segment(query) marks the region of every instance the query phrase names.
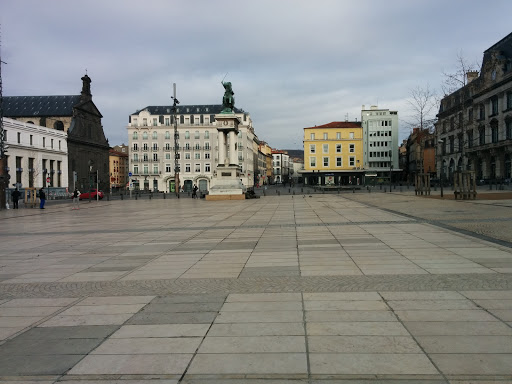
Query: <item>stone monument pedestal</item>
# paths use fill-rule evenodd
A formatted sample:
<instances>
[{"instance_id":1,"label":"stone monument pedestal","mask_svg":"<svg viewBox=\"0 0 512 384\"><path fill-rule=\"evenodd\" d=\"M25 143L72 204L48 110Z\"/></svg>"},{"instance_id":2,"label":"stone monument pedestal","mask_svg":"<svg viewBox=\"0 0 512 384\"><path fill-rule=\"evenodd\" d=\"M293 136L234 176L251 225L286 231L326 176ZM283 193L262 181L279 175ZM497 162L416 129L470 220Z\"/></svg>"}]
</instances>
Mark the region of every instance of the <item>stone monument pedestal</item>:
<instances>
[{"instance_id":1,"label":"stone monument pedestal","mask_svg":"<svg viewBox=\"0 0 512 384\"><path fill-rule=\"evenodd\" d=\"M237 116L233 113L222 112L222 113L215 115L218 133L218 156L219 162L217 166L216 173L212 178L209 193L205 198L209 201L228 200L244 200L245 196L243 186L240 177L240 169L237 156L238 155L237 144L238 126L240 122Z\"/></svg>"}]
</instances>

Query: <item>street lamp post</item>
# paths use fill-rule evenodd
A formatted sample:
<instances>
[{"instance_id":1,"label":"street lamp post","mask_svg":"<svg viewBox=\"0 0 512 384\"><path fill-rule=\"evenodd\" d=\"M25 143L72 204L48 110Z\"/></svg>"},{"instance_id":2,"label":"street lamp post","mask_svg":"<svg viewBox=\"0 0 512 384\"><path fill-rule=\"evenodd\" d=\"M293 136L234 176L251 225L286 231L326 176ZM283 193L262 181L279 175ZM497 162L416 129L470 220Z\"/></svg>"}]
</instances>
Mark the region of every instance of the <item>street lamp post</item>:
<instances>
[{"instance_id":1,"label":"street lamp post","mask_svg":"<svg viewBox=\"0 0 512 384\"><path fill-rule=\"evenodd\" d=\"M443 179L444 175L443 168L444 168L441 159L442 161L442 151L439 156L440 162L440 195L443 199L444 196L443 191ZM438 140L438 144L444 144L444 141L442 140Z\"/></svg>"}]
</instances>

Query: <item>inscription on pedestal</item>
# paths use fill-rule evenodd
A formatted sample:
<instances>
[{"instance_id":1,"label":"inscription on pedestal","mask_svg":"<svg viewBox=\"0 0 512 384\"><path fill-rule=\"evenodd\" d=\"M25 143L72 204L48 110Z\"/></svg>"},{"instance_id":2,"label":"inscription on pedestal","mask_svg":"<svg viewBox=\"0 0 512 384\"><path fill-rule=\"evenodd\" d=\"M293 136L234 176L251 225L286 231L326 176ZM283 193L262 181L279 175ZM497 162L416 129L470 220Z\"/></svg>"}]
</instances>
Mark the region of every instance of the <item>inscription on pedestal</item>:
<instances>
[{"instance_id":1,"label":"inscription on pedestal","mask_svg":"<svg viewBox=\"0 0 512 384\"><path fill-rule=\"evenodd\" d=\"M223 172L222 171L221 176L225 176L230 177L232 175L231 172Z\"/></svg>"}]
</instances>

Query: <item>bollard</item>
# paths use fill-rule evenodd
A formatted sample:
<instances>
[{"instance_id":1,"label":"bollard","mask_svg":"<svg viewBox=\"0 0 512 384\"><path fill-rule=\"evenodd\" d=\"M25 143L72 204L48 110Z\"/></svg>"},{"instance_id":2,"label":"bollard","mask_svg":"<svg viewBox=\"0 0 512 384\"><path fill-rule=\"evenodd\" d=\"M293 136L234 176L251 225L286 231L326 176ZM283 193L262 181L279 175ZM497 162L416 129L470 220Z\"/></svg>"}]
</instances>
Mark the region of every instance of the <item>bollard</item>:
<instances>
[{"instance_id":1,"label":"bollard","mask_svg":"<svg viewBox=\"0 0 512 384\"><path fill-rule=\"evenodd\" d=\"M303 188L301 188L301 193L303 193Z\"/></svg>"},{"instance_id":2,"label":"bollard","mask_svg":"<svg viewBox=\"0 0 512 384\"><path fill-rule=\"evenodd\" d=\"M122 193L120 196L121 200L125 199L124 198L124 196Z\"/></svg>"},{"instance_id":3,"label":"bollard","mask_svg":"<svg viewBox=\"0 0 512 384\"><path fill-rule=\"evenodd\" d=\"M280 196L280 191L277 191L278 196Z\"/></svg>"},{"instance_id":4,"label":"bollard","mask_svg":"<svg viewBox=\"0 0 512 384\"><path fill-rule=\"evenodd\" d=\"M293 192L293 195L295 195L295 189Z\"/></svg>"},{"instance_id":5,"label":"bollard","mask_svg":"<svg viewBox=\"0 0 512 384\"><path fill-rule=\"evenodd\" d=\"M489 184L489 190L492 190L492 184Z\"/></svg>"},{"instance_id":6,"label":"bollard","mask_svg":"<svg viewBox=\"0 0 512 384\"><path fill-rule=\"evenodd\" d=\"M369 187L368 189L368 193L371 193L371 189Z\"/></svg>"},{"instance_id":7,"label":"bollard","mask_svg":"<svg viewBox=\"0 0 512 384\"><path fill-rule=\"evenodd\" d=\"M291 190L289 187L289 192L290 194Z\"/></svg>"},{"instance_id":8,"label":"bollard","mask_svg":"<svg viewBox=\"0 0 512 384\"><path fill-rule=\"evenodd\" d=\"M138 198L138 194L135 195L135 200L139 199Z\"/></svg>"},{"instance_id":9,"label":"bollard","mask_svg":"<svg viewBox=\"0 0 512 384\"><path fill-rule=\"evenodd\" d=\"M277 196L278 192L277 189L275 191Z\"/></svg>"},{"instance_id":10,"label":"bollard","mask_svg":"<svg viewBox=\"0 0 512 384\"><path fill-rule=\"evenodd\" d=\"M166 193L163 193L163 199L166 199Z\"/></svg>"},{"instance_id":11,"label":"bollard","mask_svg":"<svg viewBox=\"0 0 512 384\"><path fill-rule=\"evenodd\" d=\"M353 193L355 193L355 188L353 188Z\"/></svg>"},{"instance_id":12,"label":"bollard","mask_svg":"<svg viewBox=\"0 0 512 384\"><path fill-rule=\"evenodd\" d=\"M400 186L400 192L402 192L402 186Z\"/></svg>"},{"instance_id":13,"label":"bollard","mask_svg":"<svg viewBox=\"0 0 512 384\"><path fill-rule=\"evenodd\" d=\"M380 190L382 190L382 184L380 184Z\"/></svg>"},{"instance_id":14,"label":"bollard","mask_svg":"<svg viewBox=\"0 0 512 384\"><path fill-rule=\"evenodd\" d=\"M149 196L149 200L153 199L152 198L152 193L150 193Z\"/></svg>"},{"instance_id":15,"label":"bollard","mask_svg":"<svg viewBox=\"0 0 512 384\"><path fill-rule=\"evenodd\" d=\"M267 191L263 190L263 195L266 196L266 192Z\"/></svg>"},{"instance_id":16,"label":"bollard","mask_svg":"<svg viewBox=\"0 0 512 384\"><path fill-rule=\"evenodd\" d=\"M110 196L111 195L107 194L107 201L110 201Z\"/></svg>"}]
</instances>

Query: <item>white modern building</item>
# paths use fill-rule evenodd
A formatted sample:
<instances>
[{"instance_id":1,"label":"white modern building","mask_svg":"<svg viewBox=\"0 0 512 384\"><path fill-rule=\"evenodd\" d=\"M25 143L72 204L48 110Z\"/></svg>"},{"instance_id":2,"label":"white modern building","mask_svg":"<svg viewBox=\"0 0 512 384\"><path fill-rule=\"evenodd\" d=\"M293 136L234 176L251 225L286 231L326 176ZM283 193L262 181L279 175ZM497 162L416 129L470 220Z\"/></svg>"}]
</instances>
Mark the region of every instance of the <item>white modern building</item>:
<instances>
[{"instance_id":1,"label":"white modern building","mask_svg":"<svg viewBox=\"0 0 512 384\"><path fill-rule=\"evenodd\" d=\"M5 170L9 180L7 186L11 189L16 187L20 189L27 188L39 188L43 187L62 188L68 188L68 166L67 133L59 130L44 127L7 118L3 118L3 123L5 135L5 142L8 148L6 155L7 161ZM49 184L46 179L50 179Z\"/></svg>"},{"instance_id":2,"label":"white modern building","mask_svg":"<svg viewBox=\"0 0 512 384\"><path fill-rule=\"evenodd\" d=\"M361 120L363 131L363 166L366 177L377 176L384 176L388 177L391 171L399 172L399 157L398 142L399 138L398 119L398 112L387 109L380 109L376 106L372 106L367 110L363 104L361 114Z\"/></svg>"},{"instance_id":3,"label":"white modern building","mask_svg":"<svg viewBox=\"0 0 512 384\"><path fill-rule=\"evenodd\" d=\"M174 129L173 106L149 106L137 111L129 116L128 134L129 140L129 167L132 174L131 183L133 189L169 192L175 192L174 177L174 171L175 153L179 155L179 177L181 186L186 191L191 191L195 183L202 192L208 191L218 163L218 141L215 115L222 111L222 105L178 105L177 110L178 148L174 148ZM234 111L240 122L237 143L238 164L241 168L241 180L245 187L252 187L254 183L254 153L253 149L254 131L250 114L236 107Z\"/></svg>"}]
</instances>

